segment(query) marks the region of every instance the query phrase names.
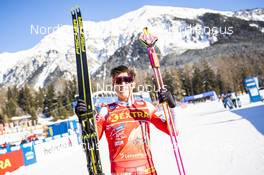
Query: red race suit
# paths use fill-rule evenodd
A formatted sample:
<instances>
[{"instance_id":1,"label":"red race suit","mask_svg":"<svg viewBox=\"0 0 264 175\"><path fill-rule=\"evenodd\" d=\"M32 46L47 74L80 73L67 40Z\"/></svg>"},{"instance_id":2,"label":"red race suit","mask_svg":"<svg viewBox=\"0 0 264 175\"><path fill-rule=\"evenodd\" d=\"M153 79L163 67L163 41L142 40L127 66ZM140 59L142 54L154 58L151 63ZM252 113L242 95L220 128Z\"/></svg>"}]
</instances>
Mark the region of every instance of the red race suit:
<instances>
[{"instance_id":1,"label":"red race suit","mask_svg":"<svg viewBox=\"0 0 264 175\"><path fill-rule=\"evenodd\" d=\"M104 131L108 142L111 165L111 171L112 175L155 175L157 174L154 166L150 149L150 134L149 125L150 123L154 124L157 128L164 132L168 134L169 132L166 121L162 117L161 113L158 113L156 108L150 103L142 100L135 100L130 104L126 103L118 101L118 102L107 105L101 109L99 113L96 118L97 122L97 127L99 139L101 139Z\"/></svg>"}]
</instances>

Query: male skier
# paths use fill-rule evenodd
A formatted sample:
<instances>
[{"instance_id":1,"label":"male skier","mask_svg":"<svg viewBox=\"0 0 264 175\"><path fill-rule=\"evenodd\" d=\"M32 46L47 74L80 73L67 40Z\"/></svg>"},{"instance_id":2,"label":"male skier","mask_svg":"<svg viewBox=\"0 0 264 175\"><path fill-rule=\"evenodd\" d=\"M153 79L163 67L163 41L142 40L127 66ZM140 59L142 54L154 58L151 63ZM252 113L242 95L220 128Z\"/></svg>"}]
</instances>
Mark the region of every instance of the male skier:
<instances>
[{"instance_id":1,"label":"male skier","mask_svg":"<svg viewBox=\"0 0 264 175\"><path fill-rule=\"evenodd\" d=\"M133 97L133 89L135 85L134 81L135 79L135 72L127 67L125 66L119 66L111 70L112 82L115 91L118 98L117 102L109 104L101 108L100 112L96 116L98 136L100 140L104 131L108 142L110 155L111 169L112 175L156 175L157 173L154 166L151 153L149 146L149 123L153 124L160 130L168 134L169 132L166 121L152 104L143 100L135 100ZM169 91L164 90L158 93L159 103L167 101L171 108L175 107L175 101ZM86 105L83 100L79 100L76 109L76 114L80 117L88 111Z\"/></svg>"}]
</instances>

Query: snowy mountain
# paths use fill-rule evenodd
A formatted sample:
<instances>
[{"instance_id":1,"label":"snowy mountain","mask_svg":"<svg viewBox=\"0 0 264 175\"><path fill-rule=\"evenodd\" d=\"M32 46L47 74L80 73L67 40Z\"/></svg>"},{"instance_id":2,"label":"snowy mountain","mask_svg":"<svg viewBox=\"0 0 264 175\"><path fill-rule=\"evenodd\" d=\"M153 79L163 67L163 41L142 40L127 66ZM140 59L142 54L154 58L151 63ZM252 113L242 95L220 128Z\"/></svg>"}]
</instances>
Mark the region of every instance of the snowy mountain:
<instances>
[{"instance_id":1,"label":"snowy mountain","mask_svg":"<svg viewBox=\"0 0 264 175\"><path fill-rule=\"evenodd\" d=\"M264 21L264 9L258 8L254 9L242 10L234 12L233 16L239 18L246 20L259 21Z\"/></svg>"},{"instance_id":2,"label":"snowy mountain","mask_svg":"<svg viewBox=\"0 0 264 175\"><path fill-rule=\"evenodd\" d=\"M84 21L84 26L86 41L87 55L91 71L94 72L105 62L121 48L130 44L136 42L138 34L142 31L143 27L147 26L151 29L152 33L159 35L159 41L157 45L162 55L174 54L179 55L188 50L204 49L210 46L219 40L218 36L211 33L206 33L198 29L203 29L206 27L204 22L200 17L206 14L217 14L231 18L233 17L249 21L253 21L250 27L255 28L259 31L264 31L264 27L254 21L264 21L264 9L257 9L233 12L218 11L207 9L197 9L159 6L145 6L137 10L130 12L119 17L108 21L97 22L89 21ZM74 46L72 26L64 25L54 32L44 37L36 46L31 49L14 53L0 53L0 82L1 86L5 86L16 85L20 86L27 83L35 87L43 87L52 82L56 81L61 78L68 79L74 75L76 71ZM132 55L134 60L139 55ZM220 29L215 29L218 34Z\"/></svg>"}]
</instances>

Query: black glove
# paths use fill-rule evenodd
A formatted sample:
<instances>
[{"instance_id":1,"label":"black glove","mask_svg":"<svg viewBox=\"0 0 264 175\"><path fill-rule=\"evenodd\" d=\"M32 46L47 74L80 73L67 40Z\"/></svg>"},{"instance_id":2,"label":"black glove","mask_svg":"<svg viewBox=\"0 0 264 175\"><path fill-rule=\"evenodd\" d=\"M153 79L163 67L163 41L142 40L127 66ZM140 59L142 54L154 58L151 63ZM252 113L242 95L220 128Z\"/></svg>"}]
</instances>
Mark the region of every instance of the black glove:
<instances>
[{"instance_id":1,"label":"black glove","mask_svg":"<svg viewBox=\"0 0 264 175\"><path fill-rule=\"evenodd\" d=\"M88 112L87 107L87 106L85 102L83 101L85 100L79 99L78 98L77 105L75 108L75 112L79 119L79 120L85 118L86 114L87 116L87 110Z\"/></svg>"},{"instance_id":2,"label":"black glove","mask_svg":"<svg viewBox=\"0 0 264 175\"><path fill-rule=\"evenodd\" d=\"M176 107L176 103L174 98L171 93L172 92L162 89L158 92L158 97L159 103L167 102L170 108L172 108Z\"/></svg>"}]
</instances>

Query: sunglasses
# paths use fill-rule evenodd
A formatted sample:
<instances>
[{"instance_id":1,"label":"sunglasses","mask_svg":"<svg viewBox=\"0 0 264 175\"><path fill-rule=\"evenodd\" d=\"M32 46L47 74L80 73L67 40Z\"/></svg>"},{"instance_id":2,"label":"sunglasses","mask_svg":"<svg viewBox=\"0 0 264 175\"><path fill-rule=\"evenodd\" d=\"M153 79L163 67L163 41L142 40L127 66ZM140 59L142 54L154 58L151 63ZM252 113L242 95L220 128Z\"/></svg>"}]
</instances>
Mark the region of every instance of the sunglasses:
<instances>
[{"instance_id":1,"label":"sunglasses","mask_svg":"<svg viewBox=\"0 0 264 175\"><path fill-rule=\"evenodd\" d=\"M129 76L122 76L120 77L116 77L115 80L115 84L120 85L124 82L124 83L129 84L127 83L132 83L134 81L133 77Z\"/></svg>"}]
</instances>

